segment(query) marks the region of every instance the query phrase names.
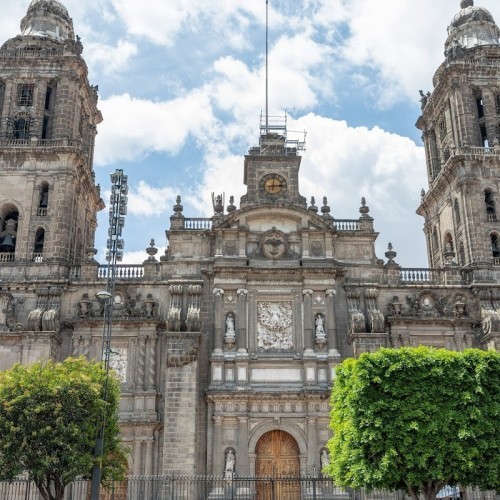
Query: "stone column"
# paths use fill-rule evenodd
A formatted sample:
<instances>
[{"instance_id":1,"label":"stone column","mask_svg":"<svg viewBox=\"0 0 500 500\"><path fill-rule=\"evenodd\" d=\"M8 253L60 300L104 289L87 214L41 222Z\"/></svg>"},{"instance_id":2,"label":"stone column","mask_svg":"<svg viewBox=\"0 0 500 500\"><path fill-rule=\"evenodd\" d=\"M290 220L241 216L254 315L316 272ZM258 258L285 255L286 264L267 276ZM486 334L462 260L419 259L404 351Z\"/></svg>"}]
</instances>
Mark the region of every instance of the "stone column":
<instances>
[{"instance_id":1,"label":"stone column","mask_svg":"<svg viewBox=\"0 0 500 500\"><path fill-rule=\"evenodd\" d=\"M137 476L142 474L141 473L141 469L142 459L141 455L142 447L142 441L138 440L137 436L135 442L134 440L133 451L133 475Z\"/></svg>"},{"instance_id":2,"label":"stone column","mask_svg":"<svg viewBox=\"0 0 500 500\"><path fill-rule=\"evenodd\" d=\"M215 306L214 316L214 353L222 353L223 339L224 329L223 306L224 290L216 288L213 290Z\"/></svg>"},{"instance_id":3,"label":"stone column","mask_svg":"<svg viewBox=\"0 0 500 500\"><path fill-rule=\"evenodd\" d=\"M305 289L303 292L303 316L304 330L304 350L306 354L309 353L309 354L313 353L313 325L314 323L312 313L312 299L313 291L309 289Z\"/></svg>"},{"instance_id":4,"label":"stone column","mask_svg":"<svg viewBox=\"0 0 500 500\"><path fill-rule=\"evenodd\" d=\"M240 477L250 477L249 449L248 451L249 437L249 420L246 416L244 417L238 417L238 453L236 459L237 472Z\"/></svg>"},{"instance_id":5,"label":"stone column","mask_svg":"<svg viewBox=\"0 0 500 500\"><path fill-rule=\"evenodd\" d=\"M318 465L318 460L317 439L317 419L314 417L307 417L307 444L308 448L307 453L308 457L307 466L308 470L307 472L311 472L313 467Z\"/></svg>"},{"instance_id":6,"label":"stone column","mask_svg":"<svg viewBox=\"0 0 500 500\"><path fill-rule=\"evenodd\" d=\"M146 449L145 454L146 452L145 461L145 467L144 474L147 475L152 475L154 474L153 467L153 452L154 438L149 438L146 442Z\"/></svg>"},{"instance_id":7,"label":"stone column","mask_svg":"<svg viewBox=\"0 0 500 500\"><path fill-rule=\"evenodd\" d=\"M223 417L215 416L213 419L214 430L213 433L212 456L212 475L221 475L223 472L223 459L224 461L222 446L221 448L222 435L222 431Z\"/></svg>"},{"instance_id":8,"label":"stone column","mask_svg":"<svg viewBox=\"0 0 500 500\"><path fill-rule=\"evenodd\" d=\"M147 390L151 391L155 391L156 387L156 345L157 339L156 335L149 337L147 348L147 382L146 386Z\"/></svg>"},{"instance_id":9,"label":"stone column","mask_svg":"<svg viewBox=\"0 0 500 500\"><path fill-rule=\"evenodd\" d=\"M238 303L238 315L237 322L238 320L237 333L237 350L242 353L246 353L248 349L247 336L247 299L248 291L244 289L237 289Z\"/></svg>"},{"instance_id":10,"label":"stone column","mask_svg":"<svg viewBox=\"0 0 500 500\"><path fill-rule=\"evenodd\" d=\"M137 360L136 383L136 391L144 391L145 385L145 372L146 350L146 339L143 337L139 337L137 347Z\"/></svg>"},{"instance_id":11,"label":"stone column","mask_svg":"<svg viewBox=\"0 0 500 500\"><path fill-rule=\"evenodd\" d=\"M337 341L337 335L335 314L334 307L335 303L334 301L336 294L336 290L330 289L325 292L326 296L327 308L327 315L326 319L327 325L327 337L329 344L329 356L339 356Z\"/></svg>"}]
</instances>

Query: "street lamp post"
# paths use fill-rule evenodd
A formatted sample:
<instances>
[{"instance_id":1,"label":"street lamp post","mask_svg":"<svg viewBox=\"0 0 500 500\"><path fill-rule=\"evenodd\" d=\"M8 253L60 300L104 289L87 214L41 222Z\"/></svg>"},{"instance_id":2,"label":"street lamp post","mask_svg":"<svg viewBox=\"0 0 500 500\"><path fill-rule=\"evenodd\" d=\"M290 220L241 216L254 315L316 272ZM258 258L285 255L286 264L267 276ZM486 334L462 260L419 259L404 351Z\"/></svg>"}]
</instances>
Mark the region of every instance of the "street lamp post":
<instances>
[{"instance_id":1,"label":"street lamp post","mask_svg":"<svg viewBox=\"0 0 500 500\"><path fill-rule=\"evenodd\" d=\"M106 290L96 292L96 297L104 303L103 326L101 360L104 364L105 372L105 378L102 397L105 406L107 404L111 346L112 324L117 262L121 261L123 257L124 242L121 237L127 211L128 177L123 174L123 170L117 170L111 176L111 190L107 247L108 251L106 255L107 263ZM106 416L106 410L104 407L94 449L94 455L96 459L92 472L91 489L91 500L99 500L100 487L102 471L102 461L104 453L104 447Z\"/></svg>"}]
</instances>

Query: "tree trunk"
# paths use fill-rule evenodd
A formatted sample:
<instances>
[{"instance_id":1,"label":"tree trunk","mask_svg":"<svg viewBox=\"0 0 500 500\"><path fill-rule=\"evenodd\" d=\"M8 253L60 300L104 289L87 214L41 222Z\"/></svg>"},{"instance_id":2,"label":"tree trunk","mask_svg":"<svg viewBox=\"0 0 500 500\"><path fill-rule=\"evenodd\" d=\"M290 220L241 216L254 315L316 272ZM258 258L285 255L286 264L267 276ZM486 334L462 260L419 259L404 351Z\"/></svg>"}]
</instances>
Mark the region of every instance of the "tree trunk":
<instances>
[{"instance_id":1,"label":"tree trunk","mask_svg":"<svg viewBox=\"0 0 500 500\"><path fill-rule=\"evenodd\" d=\"M49 476L43 481L35 481L35 484L41 495L44 500L64 500L64 495L65 487L58 478L53 479Z\"/></svg>"}]
</instances>

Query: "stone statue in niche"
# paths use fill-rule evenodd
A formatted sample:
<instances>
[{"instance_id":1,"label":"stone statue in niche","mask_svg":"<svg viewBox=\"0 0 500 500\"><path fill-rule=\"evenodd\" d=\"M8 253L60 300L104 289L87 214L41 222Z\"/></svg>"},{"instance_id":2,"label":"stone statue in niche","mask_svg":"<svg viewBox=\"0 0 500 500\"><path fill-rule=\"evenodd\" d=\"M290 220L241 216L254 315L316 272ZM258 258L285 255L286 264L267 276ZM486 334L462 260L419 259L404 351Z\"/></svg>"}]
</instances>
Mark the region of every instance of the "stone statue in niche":
<instances>
[{"instance_id":1,"label":"stone statue in niche","mask_svg":"<svg viewBox=\"0 0 500 500\"><path fill-rule=\"evenodd\" d=\"M321 314L317 314L315 318L315 333L316 343L318 344L322 344L326 343L326 338L325 329L324 318Z\"/></svg>"},{"instance_id":2,"label":"stone statue in niche","mask_svg":"<svg viewBox=\"0 0 500 500\"><path fill-rule=\"evenodd\" d=\"M225 479L231 479L234 477L235 469L235 463L236 459L234 451L232 449L228 449L230 450L226 453L225 464L225 468L224 473Z\"/></svg>"},{"instance_id":3,"label":"stone statue in niche","mask_svg":"<svg viewBox=\"0 0 500 500\"><path fill-rule=\"evenodd\" d=\"M324 448L321 452L320 458L321 468L322 470L330 465L330 461L328 451L325 449Z\"/></svg>"},{"instance_id":4,"label":"stone statue in niche","mask_svg":"<svg viewBox=\"0 0 500 500\"><path fill-rule=\"evenodd\" d=\"M317 314L319 315L316 315L315 323L316 327L316 336L323 335L323 337L325 333L324 328L324 321L322 316L320 315L322 314Z\"/></svg>"},{"instance_id":5,"label":"stone statue in niche","mask_svg":"<svg viewBox=\"0 0 500 500\"><path fill-rule=\"evenodd\" d=\"M226 323L225 342L228 347L232 347L235 343L236 334L235 333L235 319L233 313L229 313L226 317Z\"/></svg>"},{"instance_id":6,"label":"stone statue in niche","mask_svg":"<svg viewBox=\"0 0 500 500\"><path fill-rule=\"evenodd\" d=\"M292 301L284 301L280 302L257 302L257 345L259 349L267 350L272 349L288 350L293 348L292 325Z\"/></svg>"}]
</instances>

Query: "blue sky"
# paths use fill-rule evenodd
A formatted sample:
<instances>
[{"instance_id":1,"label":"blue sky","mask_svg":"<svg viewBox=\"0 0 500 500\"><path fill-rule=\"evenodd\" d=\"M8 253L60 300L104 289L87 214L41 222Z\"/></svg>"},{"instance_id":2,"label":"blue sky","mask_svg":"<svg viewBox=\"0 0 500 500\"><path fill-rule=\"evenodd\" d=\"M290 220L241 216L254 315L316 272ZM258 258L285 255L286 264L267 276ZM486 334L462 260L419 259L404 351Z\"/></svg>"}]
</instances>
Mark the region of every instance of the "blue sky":
<instances>
[{"instance_id":1,"label":"blue sky","mask_svg":"<svg viewBox=\"0 0 500 500\"><path fill-rule=\"evenodd\" d=\"M233 195L237 203L243 192L243 155L258 142L260 112L265 107L265 0L92 0L63 0L74 20L75 32L81 36L91 83L98 84L104 122L100 125L95 157L96 177L106 195L110 172L121 167L129 177L130 192L125 231L126 263L140 263L148 257L144 251L153 237L162 253L176 195L181 195L186 217L211 217L211 193ZM390 240L398 254L396 261L405 267L428 267L421 218L415 214L422 188L427 189L426 170L420 132L413 126L420 114L419 89L432 90L432 75L444 58L443 51L447 26L459 8L460 0L313 0L270 0L270 115L288 114L289 130L307 131L307 150L303 155L300 180L301 194L318 202L326 195L334 217L348 219L359 218L360 197L365 196L379 236L376 249L381 259ZM20 21L30 2L1 0L0 37L2 41L18 34ZM106 210L100 214L97 238L98 260L104 261L107 218ZM488 8L498 22L500 15L498 0L483 0L476 4Z\"/></svg>"}]
</instances>

